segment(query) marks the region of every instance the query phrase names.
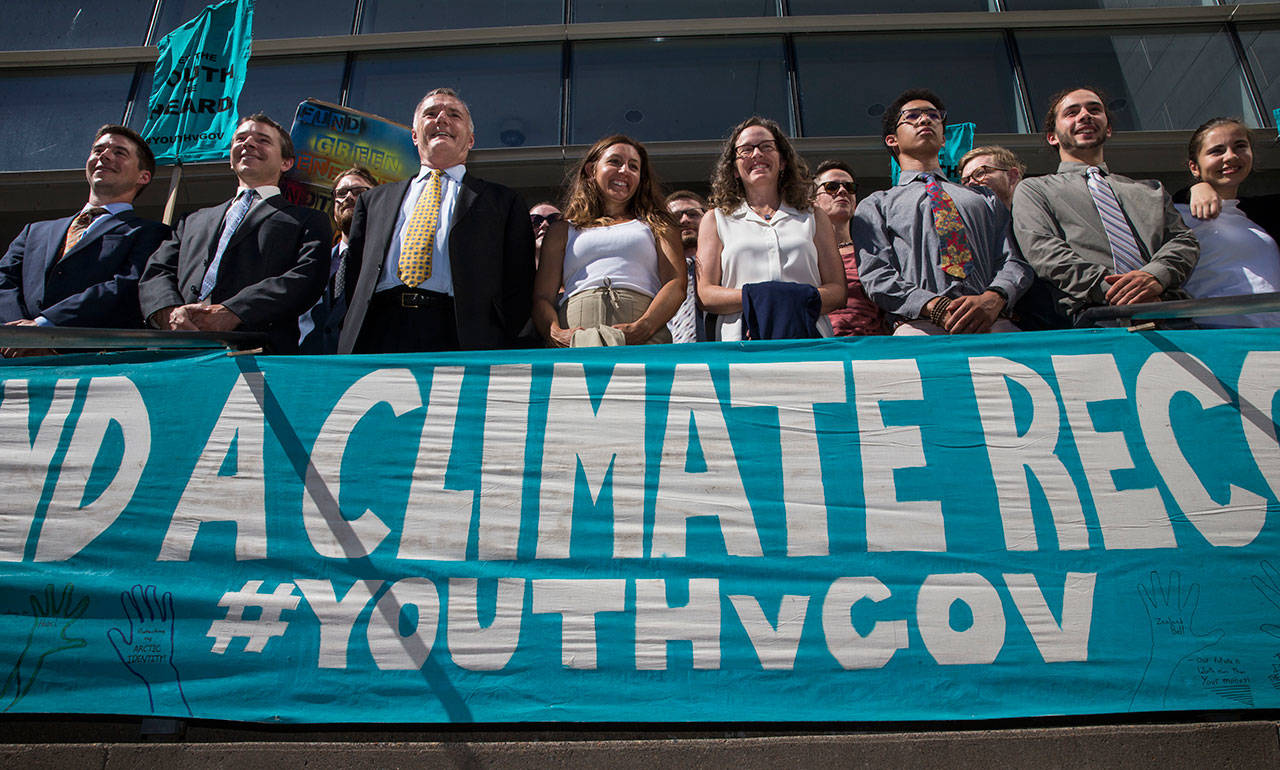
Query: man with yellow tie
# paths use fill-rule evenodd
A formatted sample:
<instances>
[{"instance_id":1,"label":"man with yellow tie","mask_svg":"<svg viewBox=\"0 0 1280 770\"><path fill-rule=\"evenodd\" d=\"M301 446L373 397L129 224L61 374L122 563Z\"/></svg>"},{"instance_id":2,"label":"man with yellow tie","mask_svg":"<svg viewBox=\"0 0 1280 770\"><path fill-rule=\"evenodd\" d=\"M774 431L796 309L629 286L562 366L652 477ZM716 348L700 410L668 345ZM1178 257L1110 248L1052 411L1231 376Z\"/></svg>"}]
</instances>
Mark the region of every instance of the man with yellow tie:
<instances>
[{"instance_id":1,"label":"man with yellow tie","mask_svg":"<svg viewBox=\"0 0 1280 770\"><path fill-rule=\"evenodd\" d=\"M347 263L348 310L338 348L339 353L423 352L517 347L516 338L529 319L534 265L534 238L526 206L515 192L501 185L486 182L467 172L465 162L474 141L474 126L467 106L452 89L440 88L430 91L416 106L411 133L422 163L418 174L410 179L373 188L358 199L352 225Z\"/></svg>"}]
</instances>

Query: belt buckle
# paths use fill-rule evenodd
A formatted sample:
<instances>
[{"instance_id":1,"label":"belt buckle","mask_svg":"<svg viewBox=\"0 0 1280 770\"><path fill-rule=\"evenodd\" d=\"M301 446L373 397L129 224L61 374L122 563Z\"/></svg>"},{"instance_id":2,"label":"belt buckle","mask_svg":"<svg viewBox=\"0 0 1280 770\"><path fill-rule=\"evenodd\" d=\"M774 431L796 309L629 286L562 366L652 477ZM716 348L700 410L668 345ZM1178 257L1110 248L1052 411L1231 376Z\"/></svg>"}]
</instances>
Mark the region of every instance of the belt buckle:
<instances>
[{"instance_id":1,"label":"belt buckle","mask_svg":"<svg viewBox=\"0 0 1280 770\"><path fill-rule=\"evenodd\" d=\"M411 290L408 290L400 294L400 306L407 308L415 308L422 307L425 303L426 296Z\"/></svg>"}]
</instances>

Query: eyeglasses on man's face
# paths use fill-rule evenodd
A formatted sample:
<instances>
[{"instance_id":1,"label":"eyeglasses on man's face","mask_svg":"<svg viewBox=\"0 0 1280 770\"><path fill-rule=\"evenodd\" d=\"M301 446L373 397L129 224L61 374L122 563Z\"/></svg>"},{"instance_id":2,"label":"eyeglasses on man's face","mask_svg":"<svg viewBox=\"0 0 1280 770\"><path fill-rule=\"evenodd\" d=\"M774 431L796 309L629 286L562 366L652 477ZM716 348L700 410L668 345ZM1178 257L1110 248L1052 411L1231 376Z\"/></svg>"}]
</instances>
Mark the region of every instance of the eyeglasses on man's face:
<instances>
[{"instance_id":1,"label":"eyeglasses on man's face","mask_svg":"<svg viewBox=\"0 0 1280 770\"><path fill-rule=\"evenodd\" d=\"M972 171L961 179L961 183L965 185L980 184L997 172L1002 172L1010 170L1008 168L986 165L982 165Z\"/></svg>"},{"instance_id":2,"label":"eyeglasses on man's face","mask_svg":"<svg viewBox=\"0 0 1280 770\"><path fill-rule=\"evenodd\" d=\"M558 212L554 212L546 215L538 214L530 214L531 225L536 228L544 223L553 224L562 218L562 213Z\"/></svg>"},{"instance_id":3,"label":"eyeglasses on man's face","mask_svg":"<svg viewBox=\"0 0 1280 770\"><path fill-rule=\"evenodd\" d=\"M834 196L839 190L843 189L851 195L856 194L857 187L856 182L839 180L832 180L817 184L818 191Z\"/></svg>"},{"instance_id":4,"label":"eyeglasses on man's face","mask_svg":"<svg viewBox=\"0 0 1280 770\"><path fill-rule=\"evenodd\" d=\"M946 115L945 111L932 108L914 108L902 110L899 115L899 124L903 123L916 124L922 117L931 122L940 123L945 122Z\"/></svg>"},{"instance_id":5,"label":"eyeglasses on man's face","mask_svg":"<svg viewBox=\"0 0 1280 770\"><path fill-rule=\"evenodd\" d=\"M335 189L333 193L335 201L344 199L350 196L357 197L372 187L365 185L350 185Z\"/></svg>"}]
</instances>

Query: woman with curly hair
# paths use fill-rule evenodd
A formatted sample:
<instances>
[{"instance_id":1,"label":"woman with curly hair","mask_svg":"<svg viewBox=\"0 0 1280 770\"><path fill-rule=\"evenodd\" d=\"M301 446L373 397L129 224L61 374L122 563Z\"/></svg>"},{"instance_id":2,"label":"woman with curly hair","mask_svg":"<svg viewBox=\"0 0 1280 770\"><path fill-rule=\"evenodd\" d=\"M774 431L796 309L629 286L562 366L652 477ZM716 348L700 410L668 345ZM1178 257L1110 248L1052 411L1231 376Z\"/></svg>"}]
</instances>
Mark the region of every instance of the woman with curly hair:
<instances>
[{"instance_id":1,"label":"woman with curly hair","mask_svg":"<svg viewBox=\"0 0 1280 770\"><path fill-rule=\"evenodd\" d=\"M686 272L678 228L665 209L659 184L652 173L644 146L625 135L613 135L597 141L572 171L567 186L569 191L563 219L555 223L545 236L534 284L534 321L543 337L553 347L569 347L672 342L666 325L685 298Z\"/></svg>"},{"instance_id":2,"label":"woman with curly hair","mask_svg":"<svg viewBox=\"0 0 1280 770\"><path fill-rule=\"evenodd\" d=\"M824 212L812 206L808 169L776 122L756 116L736 125L722 150L713 174L711 199L714 215L702 218L698 241L698 297L707 312L718 314L715 337L720 340L833 335L831 325L825 314L846 304L846 284L832 224ZM780 308L792 324L766 320L765 307ZM786 312L799 308L799 317Z\"/></svg>"}]
</instances>

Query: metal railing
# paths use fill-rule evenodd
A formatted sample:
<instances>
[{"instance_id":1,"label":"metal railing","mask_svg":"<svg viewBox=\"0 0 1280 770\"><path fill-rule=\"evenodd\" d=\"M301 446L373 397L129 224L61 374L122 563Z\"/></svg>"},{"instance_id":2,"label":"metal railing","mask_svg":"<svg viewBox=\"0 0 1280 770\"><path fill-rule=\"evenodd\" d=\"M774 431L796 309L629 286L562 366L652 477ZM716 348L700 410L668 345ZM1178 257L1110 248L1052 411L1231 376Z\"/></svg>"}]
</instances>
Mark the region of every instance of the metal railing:
<instances>
[{"instance_id":1,"label":"metal railing","mask_svg":"<svg viewBox=\"0 0 1280 770\"><path fill-rule=\"evenodd\" d=\"M98 329L63 327L17 326L0 326L0 348L23 349L50 349L60 351L147 349L225 349L241 351L260 350L267 345L267 335L259 332L218 332L166 331L135 329Z\"/></svg>"},{"instance_id":2,"label":"metal railing","mask_svg":"<svg viewBox=\"0 0 1280 770\"><path fill-rule=\"evenodd\" d=\"M1168 301L1119 306L1100 306L1087 309L1079 317L1077 326L1121 326L1130 323L1138 323L1172 319L1190 319L1280 311L1280 292L1262 294L1242 295L1212 298Z\"/></svg>"}]
</instances>

